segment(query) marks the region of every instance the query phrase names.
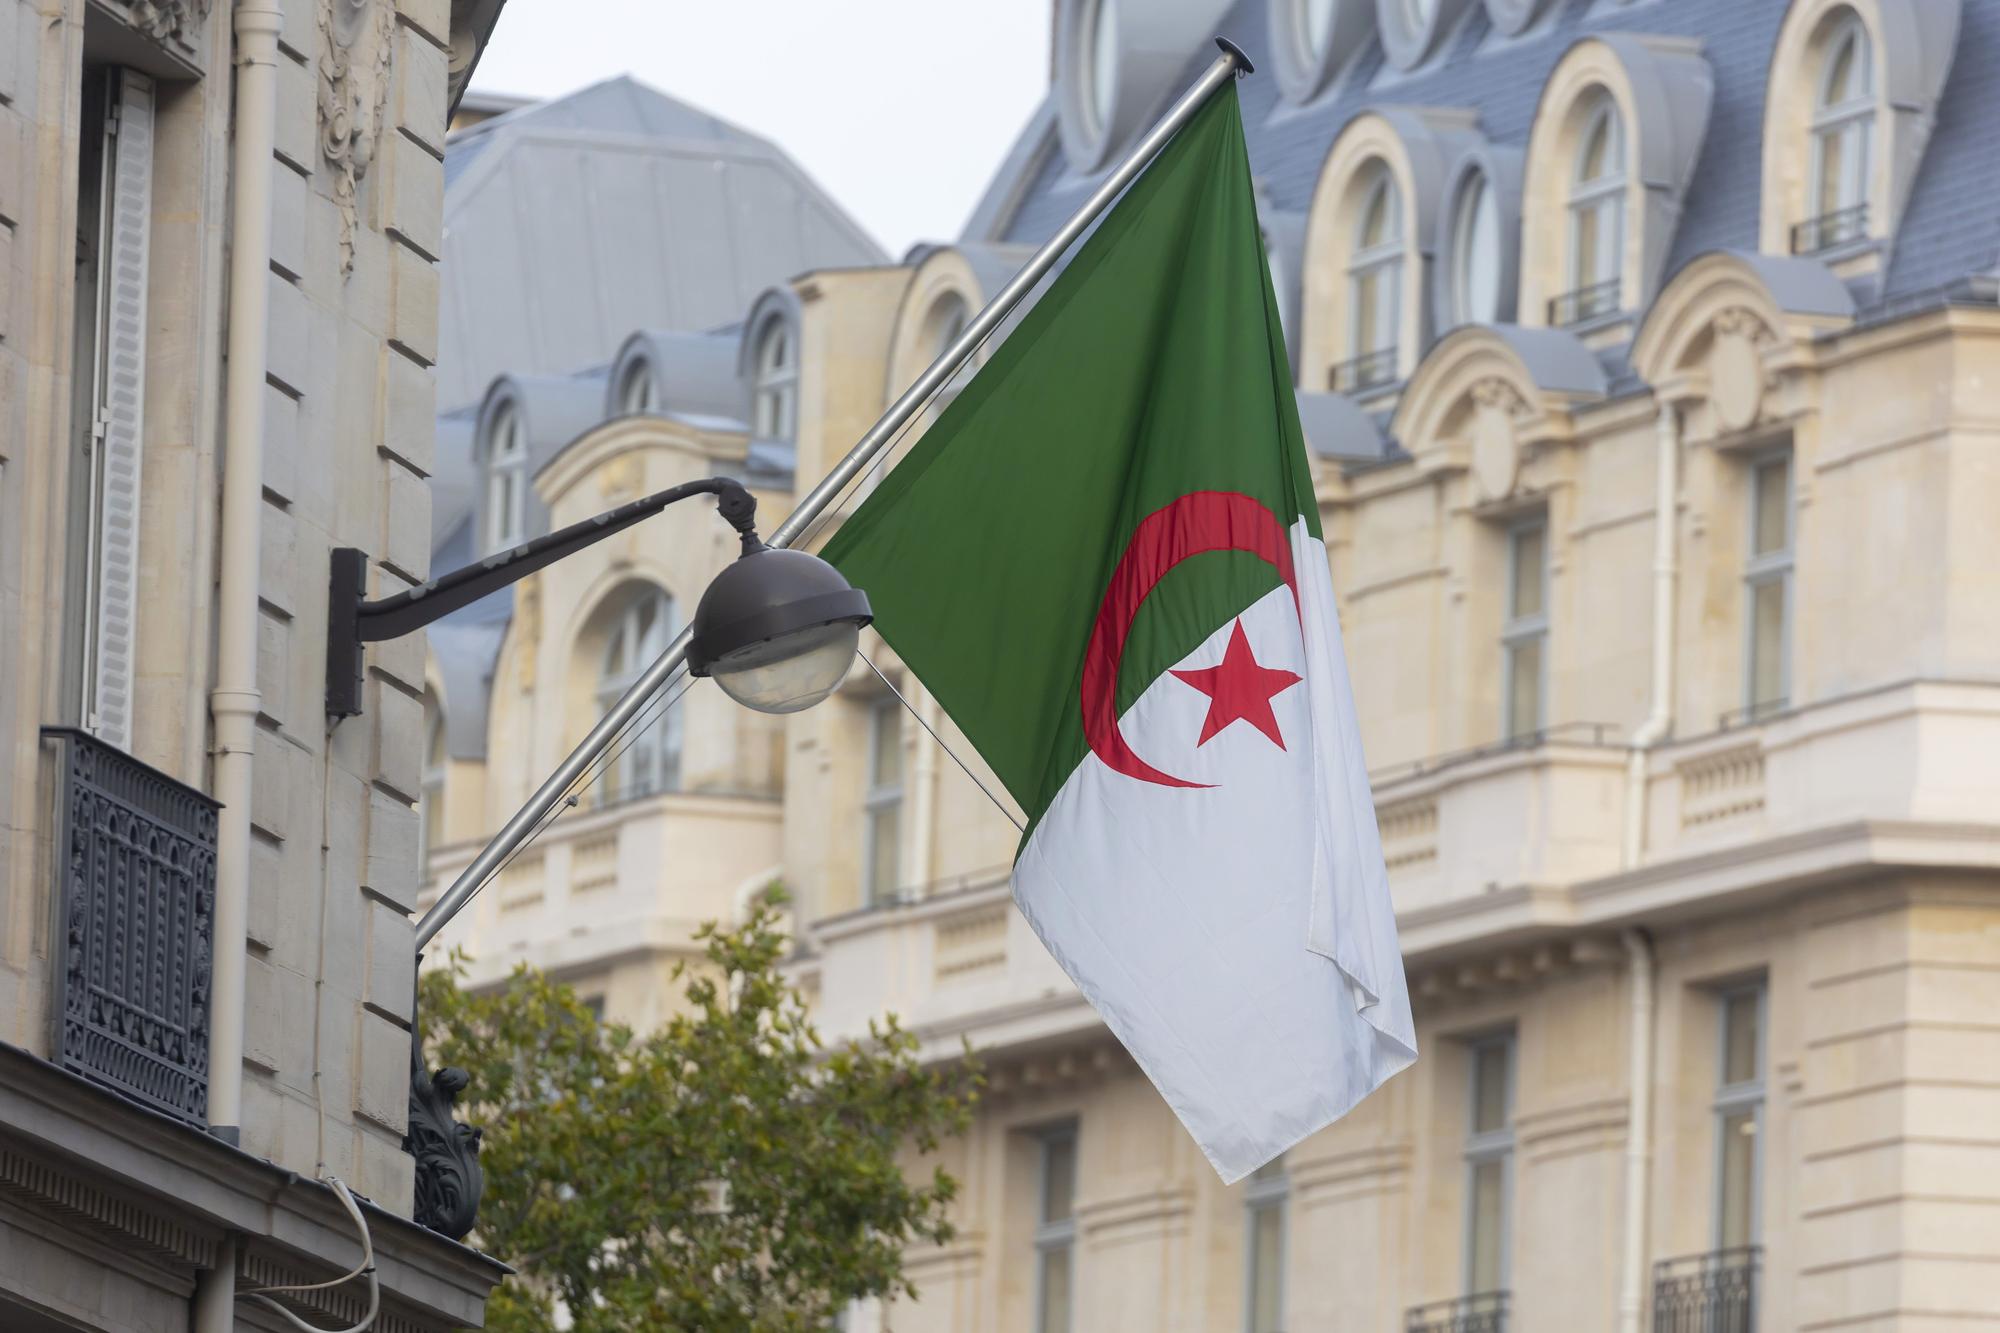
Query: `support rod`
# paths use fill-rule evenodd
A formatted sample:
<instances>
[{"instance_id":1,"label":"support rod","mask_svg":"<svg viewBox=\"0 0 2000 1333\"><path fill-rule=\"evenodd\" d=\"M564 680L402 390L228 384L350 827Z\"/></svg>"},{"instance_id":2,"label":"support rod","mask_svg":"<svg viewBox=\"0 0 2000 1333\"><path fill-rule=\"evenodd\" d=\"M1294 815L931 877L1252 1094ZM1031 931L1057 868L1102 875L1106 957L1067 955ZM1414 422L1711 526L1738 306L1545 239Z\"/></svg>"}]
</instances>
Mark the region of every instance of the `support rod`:
<instances>
[{"instance_id":1,"label":"support rod","mask_svg":"<svg viewBox=\"0 0 2000 1333\"><path fill-rule=\"evenodd\" d=\"M773 548L789 547L889 445L943 383L955 373L1100 216L1219 88L1253 67L1236 45L1218 38L1221 54L1107 177L1078 210L1033 256L832 470L808 494L768 541ZM627 724L684 663L689 634L685 628L664 653L637 680L416 924L415 947L419 952L533 832L595 760L614 743Z\"/></svg>"}]
</instances>

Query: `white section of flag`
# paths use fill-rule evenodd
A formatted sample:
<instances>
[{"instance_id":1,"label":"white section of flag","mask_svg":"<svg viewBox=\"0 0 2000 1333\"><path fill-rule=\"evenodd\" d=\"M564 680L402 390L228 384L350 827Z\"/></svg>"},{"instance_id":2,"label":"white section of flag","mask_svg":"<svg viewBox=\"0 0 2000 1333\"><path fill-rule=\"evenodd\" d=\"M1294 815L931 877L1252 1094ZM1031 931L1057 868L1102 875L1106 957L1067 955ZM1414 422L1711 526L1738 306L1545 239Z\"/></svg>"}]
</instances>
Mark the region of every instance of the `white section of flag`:
<instances>
[{"instance_id":1,"label":"white section of flag","mask_svg":"<svg viewBox=\"0 0 2000 1333\"><path fill-rule=\"evenodd\" d=\"M1300 600L1281 587L1220 627L1177 667L1204 668L1218 664L1239 620L1259 665L1293 671L1305 679L1270 699L1284 749L1248 721L1237 721L1198 746L1210 697L1170 672L1160 676L1125 713L1120 727L1137 754L1157 768L1207 788L1173 788L1126 777L1091 754L1057 793L1016 864L1015 898L1040 937L1169 1103L1226 1182L1234 1182L1345 1113L1416 1057L1414 1027L1323 544L1298 523L1291 532Z\"/></svg>"}]
</instances>

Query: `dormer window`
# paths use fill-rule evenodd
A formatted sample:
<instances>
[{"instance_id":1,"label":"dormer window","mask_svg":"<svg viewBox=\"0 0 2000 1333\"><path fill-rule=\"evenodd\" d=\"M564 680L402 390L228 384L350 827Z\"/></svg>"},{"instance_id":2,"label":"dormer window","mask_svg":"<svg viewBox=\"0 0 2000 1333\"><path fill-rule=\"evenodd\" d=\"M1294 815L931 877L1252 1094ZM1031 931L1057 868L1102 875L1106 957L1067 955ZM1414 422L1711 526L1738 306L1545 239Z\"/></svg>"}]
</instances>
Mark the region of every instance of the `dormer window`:
<instances>
[{"instance_id":1,"label":"dormer window","mask_svg":"<svg viewBox=\"0 0 2000 1333\"><path fill-rule=\"evenodd\" d=\"M756 346L752 428L755 436L762 439L792 439L796 427L797 363L791 327L782 319L774 318L768 321Z\"/></svg>"},{"instance_id":2,"label":"dormer window","mask_svg":"<svg viewBox=\"0 0 2000 1333\"><path fill-rule=\"evenodd\" d=\"M1850 13L1827 44L1812 119L1812 195L1814 215L1794 229L1794 252L1811 253L1862 238L1867 234L1871 139L1874 131L1875 107L1872 48L1865 27Z\"/></svg>"},{"instance_id":3,"label":"dormer window","mask_svg":"<svg viewBox=\"0 0 2000 1333\"><path fill-rule=\"evenodd\" d=\"M1348 268L1350 325L1349 338L1350 358L1334 368L1332 388L1341 392L1355 392L1393 381L1397 373L1400 338L1400 296L1404 256L1401 202L1395 179L1379 162L1373 169L1359 216Z\"/></svg>"},{"instance_id":4,"label":"dormer window","mask_svg":"<svg viewBox=\"0 0 2000 1333\"><path fill-rule=\"evenodd\" d=\"M487 548L492 552L520 544L525 535L527 483L527 451L523 426L518 410L511 404L504 404L495 412L490 433L488 456Z\"/></svg>"},{"instance_id":5,"label":"dormer window","mask_svg":"<svg viewBox=\"0 0 2000 1333\"><path fill-rule=\"evenodd\" d=\"M646 415L658 413L659 408L658 396L655 379L649 366L642 360L634 360L627 368L619 389L619 406L625 415Z\"/></svg>"},{"instance_id":6,"label":"dormer window","mask_svg":"<svg viewBox=\"0 0 2000 1333\"><path fill-rule=\"evenodd\" d=\"M1627 187L1627 159L1624 129L1617 106L1608 95L1600 94L1579 140L1570 199L1569 291L1552 302L1549 323L1559 326L1578 323L1619 310L1625 253L1625 198Z\"/></svg>"}]
</instances>

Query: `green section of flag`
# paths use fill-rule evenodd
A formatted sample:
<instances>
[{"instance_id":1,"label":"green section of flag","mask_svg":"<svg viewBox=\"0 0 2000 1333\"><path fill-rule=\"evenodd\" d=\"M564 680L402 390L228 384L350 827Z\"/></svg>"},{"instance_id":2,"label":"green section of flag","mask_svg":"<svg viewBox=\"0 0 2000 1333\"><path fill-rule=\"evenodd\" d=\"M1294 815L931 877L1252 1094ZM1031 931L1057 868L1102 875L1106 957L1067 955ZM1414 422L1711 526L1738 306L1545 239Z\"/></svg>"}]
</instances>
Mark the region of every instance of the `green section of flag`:
<instances>
[{"instance_id":1,"label":"green section of flag","mask_svg":"<svg viewBox=\"0 0 2000 1333\"><path fill-rule=\"evenodd\" d=\"M1215 94L1132 186L989 361L829 543L823 554L871 598L877 628L951 716L1031 817L1038 817L1087 753L1079 701L1083 658L1107 583L1140 519L1194 490L1237 491L1259 499L1287 528L1301 516L1319 530L1287 359L1259 227L1234 86ZM1142 605L1127 645L1117 693L1122 711L1157 677L1279 582L1272 566L1243 553L1206 553L1170 571Z\"/></svg>"}]
</instances>

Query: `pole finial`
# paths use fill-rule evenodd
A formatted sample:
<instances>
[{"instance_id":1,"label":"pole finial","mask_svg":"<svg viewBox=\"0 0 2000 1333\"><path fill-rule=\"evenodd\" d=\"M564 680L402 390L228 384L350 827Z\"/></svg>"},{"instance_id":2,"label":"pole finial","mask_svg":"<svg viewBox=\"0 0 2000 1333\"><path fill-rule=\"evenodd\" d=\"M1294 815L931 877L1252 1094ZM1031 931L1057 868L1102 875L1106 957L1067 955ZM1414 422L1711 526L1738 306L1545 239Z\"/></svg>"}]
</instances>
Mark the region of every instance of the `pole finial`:
<instances>
[{"instance_id":1,"label":"pole finial","mask_svg":"<svg viewBox=\"0 0 2000 1333\"><path fill-rule=\"evenodd\" d=\"M1226 37L1218 36L1214 39L1217 46L1224 52L1235 59L1237 77L1255 73L1255 67L1241 47Z\"/></svg>"}]
</instances>

